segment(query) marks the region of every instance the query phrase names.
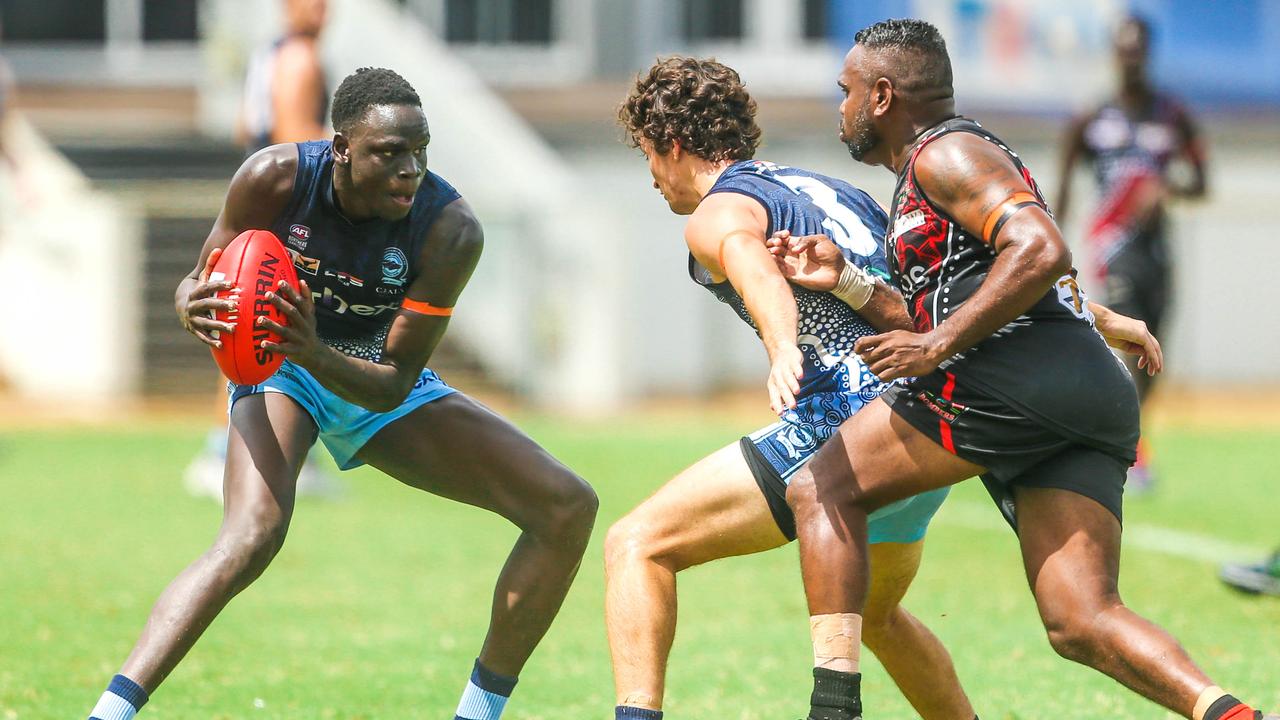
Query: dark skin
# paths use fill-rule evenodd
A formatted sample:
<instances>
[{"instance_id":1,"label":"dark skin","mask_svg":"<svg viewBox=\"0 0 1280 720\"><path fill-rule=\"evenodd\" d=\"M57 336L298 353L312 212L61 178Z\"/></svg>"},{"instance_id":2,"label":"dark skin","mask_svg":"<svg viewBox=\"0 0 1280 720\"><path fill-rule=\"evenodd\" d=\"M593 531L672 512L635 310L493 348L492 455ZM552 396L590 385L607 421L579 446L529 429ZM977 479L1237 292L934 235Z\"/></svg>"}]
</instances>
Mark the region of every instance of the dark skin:
<instances>
[{"instance_id":1,"label":"dark skin","mask_svg":"<svg viewBox=\"0 0 1280 720\"><path fill-rule=\"evenodd\" d=\"M1094 500L1066 490L1015 486L1020 542L1027 576L1052 646L1065 657L1090 666L1185 717L1190 717L1199 695L1212 685L1171 636L1125 607L1117 590L1121 526L1115 516ZM979 475L986 470L949 452L897 416L881 398L854 415L792 480L787 499L796 515L803 575L811 615L862 613L867 591L866 514L894 501ZM1070 268L1070 256L1055 224L1042 209L1031 207L1012 215L993 242L997 260L978 291L944 322L927 334L900 330L861 339L856 349L883 379L929 373L946 357L973 346L1029 308ZM919 134L954 113L949 90L896 92L897 67L919 67L909 56L855 46L846 58L839 85L848 93L841 107L843 137L878 137L861 160L900 173ZM1011 162L994 146L966 133L954 133L929 144L919 155L915 167L920 187L933 203L978 238L987 215L1015 192L1030 190ZM857 127L859 115L874 127Z\"/></svg>"},{"instance_id":2,"label":"dark skin","mask_svg":"<svg viewBox=\"0 0 1280 720\"><path fill-rule=\"evenodd\" d=\"M484 665L498 674L517 676L555 616L576 573L594 521L597 501L590 487L506 421L457 392L420 407L380 429L355 456L409 486L492 511L513 522L522 532L499 576L494 592L490 630L478 656ZM143 634L120 672L151 692L159 686L229 600L259 576L282 546L293 509L297 474L318 430L310 415L290 397L274 392L243 396L232 406L224 484L224 519L214 545L170 584L156 603ZM347 357L318 341L310 289L302 282L297 289L282 284L272 300L289 318L288 326L269 325L282 339L267 346L285 355L342 398L375 411L395 408L404 401L447 326L447 318L401 310L393 320L380 363ZM375 218L395 220L405 217L426 170L426 147L430 137L421 107L373 105L360 122L333 138L335 199L342 213L354 223ZM179 284L175 303L183 323L200 341L217 346L211 331L230 332L234 329L207 316L210 311L232 304L214 293L232 289L227 282L208 282L209 272L223 248L242 230L269 227L291 196L297 162L296 147L282 144L251 156L233 179L224 208L202 250L196 270ZM453 307L475 266L483 242L480 226L464 201L450 203L429 230L407 297L441 307Z\"/></svg>"}]
</instances>

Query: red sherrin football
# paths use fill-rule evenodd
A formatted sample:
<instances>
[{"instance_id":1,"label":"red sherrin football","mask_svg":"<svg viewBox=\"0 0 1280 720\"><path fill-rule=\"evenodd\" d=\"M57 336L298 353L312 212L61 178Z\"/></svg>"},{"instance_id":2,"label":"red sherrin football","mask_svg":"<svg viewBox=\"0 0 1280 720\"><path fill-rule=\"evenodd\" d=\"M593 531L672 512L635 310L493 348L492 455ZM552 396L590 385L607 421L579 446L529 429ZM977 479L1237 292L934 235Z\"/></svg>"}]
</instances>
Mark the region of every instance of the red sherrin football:
<instances>
[{"instance_id":1,"label":"red sherrin football","mask_svg":"<svg viewBox=\"0 0 1280 720\"><path fill-rule=\"evenodd\" d=\"M255 326L255 320L263 315L285 326L288 321L264 295L269 291L276 291L279 281L284 280L297 290L299 286L291 257L280 241L272 232L264 230L249 230L239 235L226 247L212 271L210 281L227 280L235 284L241 291L237 310L228 312L215 311L215 320L234 323L235 331L229 335L220 333L222 348L211 348L214 359L225 376L237 384L246 385L258 384L270 377L282 364L285 356L261 348L262 340L279 341L277 334ZM226 297L228 293L222 292L218 297Z\"/></svg>"}]
</instances>

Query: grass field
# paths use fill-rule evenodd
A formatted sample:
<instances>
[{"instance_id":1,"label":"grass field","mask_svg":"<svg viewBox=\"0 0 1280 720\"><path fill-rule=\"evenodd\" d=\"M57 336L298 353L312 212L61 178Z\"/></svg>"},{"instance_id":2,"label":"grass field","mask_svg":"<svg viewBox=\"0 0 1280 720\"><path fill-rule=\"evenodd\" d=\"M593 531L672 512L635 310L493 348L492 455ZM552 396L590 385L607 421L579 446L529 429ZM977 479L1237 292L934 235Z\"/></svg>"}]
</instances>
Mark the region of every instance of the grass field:
<instances>
[{"instance_id":1,"label":"grass field","mask_svg":"<svg viewBox=\"0 0 1280 720\"><path fill-rule=\"evenodd\" d=\"M483 635L492 581L515 533L500 520L405 488L364 468L344 475L350 490L342 502L302 501L287 544L265 576L229 606L142 714L148 718L449 718ZM179 471L202 441L204 426L186 421L120 429L51 429L0 434L0 720L83 717L131 646L157 593L212 538L220 515L216 504L184 494ZM1280 431L1166 427L1154 435L1165 480L1155 495L1127 502L1127 538L1122 585L1127 602L1177 634L1212 675L1247 700L1280 709L1280 601L1235 595L1215 581L1215 558L1265 550L1279 539ZM975 482L955 490L931 529L923 568L906 604L943 638L983 718L1171 718L1102 677L1056 658L1045 641L1016 556L1015 542ZM564 610L527 669L506 716L516 720L612 718L612 686L603 626L601 542L607 526L682 467L754 426L752 420L685 414L619 423L571 422L524 416L520 424L595 485L603 502L595 539ZM811 652L794 547L698 568L681 577L681 621L671 665L667 707L669 718L795 719L806 710ZM878 665L865 661L864 697L871 719L915 717Z\"/></svg>"}]
</instances>

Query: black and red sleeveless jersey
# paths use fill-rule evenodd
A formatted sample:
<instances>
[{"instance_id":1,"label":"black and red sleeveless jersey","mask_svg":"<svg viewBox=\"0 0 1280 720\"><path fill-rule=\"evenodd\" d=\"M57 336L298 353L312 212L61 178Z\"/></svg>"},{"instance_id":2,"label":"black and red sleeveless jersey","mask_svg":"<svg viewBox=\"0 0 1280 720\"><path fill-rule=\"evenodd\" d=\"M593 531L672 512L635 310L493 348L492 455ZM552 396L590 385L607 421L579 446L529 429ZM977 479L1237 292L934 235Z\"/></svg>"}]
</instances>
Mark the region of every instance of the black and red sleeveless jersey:
<instances>
[{"instance_id":1,"label":"black and red sleeveless jersey","mask_svg":"<svg viewBox=\"0 0 1280 720\"><path fill-rule=\"evenodd\" d=\"M917 141L898 180L891 213L887 252L891 270L909 305L917 332L926 332L935 327L974 293L984 280L995 258L995 253L987 243L967 231L940 209L933 205L919 187L915 174L915 161L928 144L952 132L968 132L995 144L1006 153L1043 206L1045 202L1033 177L1014 152L975 121L956 116L932 128ZM1029 317L1074 320L1088 327L1092 319L1071 275L1064 278L1023 315Z\"/></svg>"},{"instance_id":2,"label":"black and red sleeveless jersey","mask_svg":"<svg viewBox=\"0 0 1280 720\"><path fill-rule=\"evenodd\" d=\"M1137 402L1131 377L1093 327L1093 316L1072 274L1057 281L1034 305L983 341L945 361L941 367L957 378L1082 441L1131 452L1137 440ZM1005 152L1043 206L1044 200L1029 170L1012 150L973 119L955 116L928 130L917 140L898 179L886 237L886 252L892 276L907 301L916 331L924 333L944 322L983 285L997 256L991 247L931 202L918 183L914 165L922 150L937 139L954 132L967 132L994 144Z\"/></svg>"}]
</instances>

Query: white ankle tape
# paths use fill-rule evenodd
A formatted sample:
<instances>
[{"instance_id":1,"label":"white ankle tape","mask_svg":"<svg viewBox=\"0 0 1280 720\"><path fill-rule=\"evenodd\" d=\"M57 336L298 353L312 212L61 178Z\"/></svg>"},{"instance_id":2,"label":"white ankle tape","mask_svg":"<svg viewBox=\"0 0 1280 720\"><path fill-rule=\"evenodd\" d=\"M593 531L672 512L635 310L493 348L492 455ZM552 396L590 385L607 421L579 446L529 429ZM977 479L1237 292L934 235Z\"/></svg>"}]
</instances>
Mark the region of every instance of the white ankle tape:
<instances>
[{"instance_id":1,"label":"white ankle tape","mask_svg":"<svg viewBox=\"0 0 1280 720\"><path fill-rule=\"evenodd\" d=\"M838 613L810 616L811 636L814 653L814 666L845 672L858 672L862 623L862 617L854 613Z\"/></svg>"}]
</instances>

